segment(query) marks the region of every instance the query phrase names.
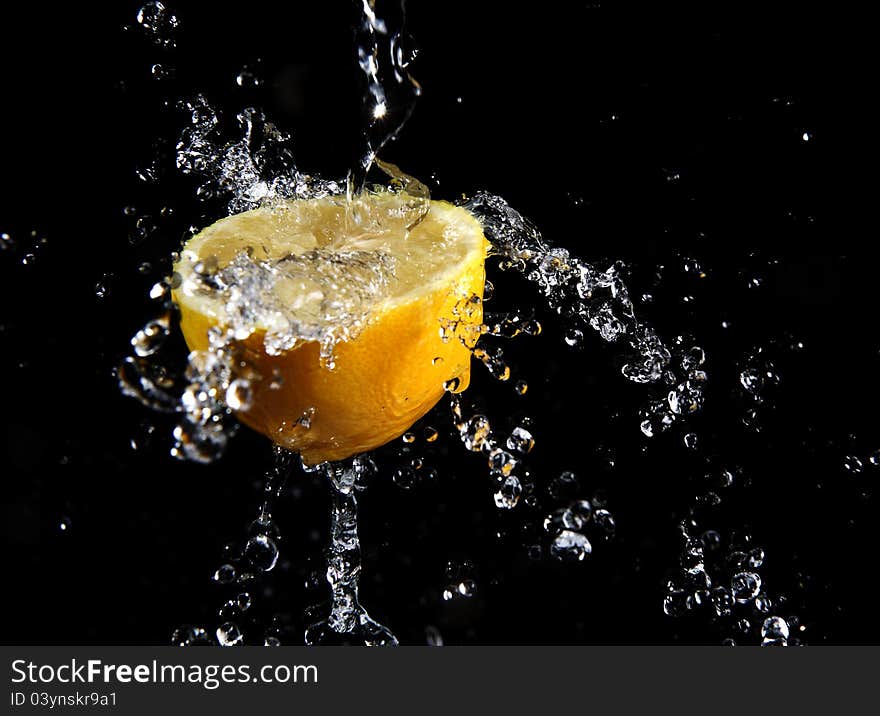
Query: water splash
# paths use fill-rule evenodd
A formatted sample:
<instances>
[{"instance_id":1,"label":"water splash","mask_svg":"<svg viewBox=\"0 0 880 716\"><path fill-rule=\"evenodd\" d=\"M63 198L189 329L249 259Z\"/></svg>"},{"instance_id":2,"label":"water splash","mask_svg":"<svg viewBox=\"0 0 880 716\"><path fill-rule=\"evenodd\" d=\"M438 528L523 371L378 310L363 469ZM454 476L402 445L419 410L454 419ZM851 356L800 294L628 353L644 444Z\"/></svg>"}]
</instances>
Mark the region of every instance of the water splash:
<instances>
[{"instance_id":1,"label":"water splash","mask_svg":"<svg viewBox=\"0 0 880 716\"><path fill-rule=\"evenodd\" d=\"M230 129L202 95L180 104L189 122L177 145L177 169L199 180L196 195L203 200L224 199L230 214L252 209L281 210L288 199L331 198L350 206L374 164L390 176L392 189L420 198L406 228L411 228L423 217L431 199L423 184L375 156L406 122L422 89L408 72L413 56L403 29L403 6L394 18L378 10L376 0L363 0L358 36L358 60L367 80L365 151L357 168L347 179L326 180L301 173L295 164L292 138L273 125L258 108L244 108ZM380 297L395 269L376 254L347 256L339 265L311 254L267 262L242 254L224 268L204 264L184 287L175 276L154 286L150 296L167 304L170 288L218 294L232 328L212 331L209 350L191 353L186 374L178 378L155 362L169 332L168 316L149 321L131 340L135 355L125 360L119 374L122 390L155 409L180 414L172 454L201 463L219 458L235 429L231 411L245 407L253 398L251 378L240 374L240 343L268 316L285 318L279 331L267 334L266 351L277 355L304 340L319 340L327 366L332 366L332 347L341 337L284 316L286 308L266 301L278 276L313 276L318 266L331 266L325 278L331 283L350 270L373 278L362 286L370 297ZM546 241L539 231L501 198L482 191L464 205L482 221L501 270L520 273L533 285L544 304L565 322L564 343L580 349L592 331L624 356L621 372L627 381L645 386L650 396L640 411L638 428L649 439L700 412L705 398L707 356L701 347L680 337L667 344L637 314L626 283L626 266L620 261L603 270ZM684 545L680 572L670 583L663 606L670 613L693 613L707 605L742 631L760 634L764 643L785 643L798 620L774 616L755 548L733 548L715 565L715 544L725 539L707 523L690 521L680 525ZM356 491L367 469L364 457L346 464L323 466L333 499L327 580L333 597L328 617L307 629L307 643L349 642L396 644L392 632L370 618L357 599L360 564ZM486 461L495 507L508 512L534 498L526 464L537 442L530 424L515 425L509 432L498 431L483 412L466 412L456 384L448 385L454 428L464 448ZM552 481L548 492L560 503L544 515L543 552L560 561L585 562L598 542L615 534L615 520L604 501L570 495L574 474L564 473ZM525 396L529 384L513 377L503 350L492 341L541 334L542 327L527 310L484 314L483 326L453 320L440 327L445 340L461 340L490 375ZM273 569L278 559L276 528L265 505L240 556L216 570L215 582L234 585L246 574ZM234 615L250 607L250 596L244 593L220 610L224 619L214 632L218 643L235 646L247 639ZM750 355L739 376L745 400L760 404L770 372ZM406 453L409 464L395 471L394 481L410 490L425 471L417 455ZM151 34L169 16L162 3L150 3L141 25ZM469 599L477 590L474 580L462 579L446 588L450 599ZM188 626L175 635L175 642L202 643L211 630ZM464 297L456 312L463 318L480 306L479 297ZM152 218L141 216L134 229L139 242L153 230ZM707 271L691 259L684 270L704 279ZM360 319L336 314L330 323L357 326ZM692 451L700 446L696 432L688 432L683 443ZM277 497L280 488L269 479L267 490ZM409 446L417 439L409 432L402 441ZM238 84L255 82L250 71ZM278 643L277 636L266 636L265 644ZM491 282L487 282L485 301L492 296ZM332 314L332 306L322 306L321 313ZM173 70L161 64L162 75Z\"/></svg>"},{"instance_id":2,"label":"water splash","mask_svg":"<svg viewBox=\"0 0 880 716\"><path fill-rule=\"evenodd\" d=\"M465 203L465 207L480 219L487 236L500 256L499 268L519 272L535 285L550 309L566 319L569 328L564 340L573 347L582 344L585 329L594 330L605 342L622 345L625 361L621 369L623 376L634 383L669 386L666 396L648 401L642 411L641 432L649 437L666 430L680 417L697 412L702 405L707 375L704 369L705 355L701 348L681 341L668 348L650 325L639 320L623 277L624 266L619 261L603 271L572 255L565 249L553 247L545 241L538 229L500 197L482 192Z\"/></svg>"}]
</instances>

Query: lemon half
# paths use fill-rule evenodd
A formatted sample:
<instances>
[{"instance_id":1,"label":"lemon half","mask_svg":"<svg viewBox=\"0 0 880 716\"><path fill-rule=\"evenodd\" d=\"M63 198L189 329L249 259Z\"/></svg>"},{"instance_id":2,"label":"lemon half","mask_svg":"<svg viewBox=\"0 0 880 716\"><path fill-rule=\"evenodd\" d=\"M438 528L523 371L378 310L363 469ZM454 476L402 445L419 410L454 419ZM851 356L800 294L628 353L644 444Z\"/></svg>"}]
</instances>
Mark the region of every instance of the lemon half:
<instances>
[{"instance_id":1,"label":"lemon half","mask_svg":"<svg viewBox=\"0 0 880 716\"><path fill-rule=\"evenodd\" d=\"M398 437L437 403L446 389L463 390L469 384L471 352L481 324L485 258L490 247L477 220L464 209L445 202L412 198L400 192L363 193L352 199L337 196L287 202L230 216L211 225L186 243L173 270L182 278L173 295L180 309L182 333L190 350L208 350L211 328L234 328L243 320L250 323L236 370L253 377L251 398L236 414L242 422L279 444L300 454L307 465L344 458L373 449ZM216 290L204 285L205 266L213 273Z\"/></svg>"}]
</instances>

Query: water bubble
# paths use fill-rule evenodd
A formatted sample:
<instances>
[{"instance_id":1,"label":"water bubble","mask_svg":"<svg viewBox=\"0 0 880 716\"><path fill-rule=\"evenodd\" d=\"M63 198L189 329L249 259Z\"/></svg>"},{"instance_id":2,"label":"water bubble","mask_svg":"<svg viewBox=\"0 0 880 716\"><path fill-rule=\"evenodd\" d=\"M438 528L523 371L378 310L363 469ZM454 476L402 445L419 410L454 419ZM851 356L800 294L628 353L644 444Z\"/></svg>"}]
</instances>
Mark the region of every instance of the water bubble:
<instances>
[{"instance_id":1,"label":"water bubble","mask_svg":"<svg viewBox=\"0 0 880 716\"><path fill-rule=\"evenodd\" d=\"M239 627L233 622L225 622L218 627L216 631L216 636L218 641L221 646L227 647L239 645L243 643L244 637Z\"/></svg>"},{"instance_id":2,"label":"water bubble","mask_svg":"<svg viewBox=\"0 0 880 716\"><path fill-rule=\"evenodd\" d=\"M697 434L693 433L688 433L684 435L683 440L685 447L691 450L698 450L698 438Z\"/></svg>"},{"instance_id":3,"label":"water bubble","mask_svg":"<svg viewBox=\"0 0 880 716\"><path fill-rule=\"evenodd\" d=\"M731 581L731 591L737 602L743 604L749 602L757 596L761 587L761 580L760 576L752 572L741 572L734 575Z\"/></svg>"},{"instance_id":4,"label":"water bubble","mask_svg":"<svg viewBox=\"0 0 880 716\"><path fill-rule=\"evenodd\" d=\"M236 598L236 605L239 610L244 611L250 608L252 602L250 594L246 592L241 592Z\"/></svg>"},{"instance_id":5,"label":"water bubble","mask_svg":"<svg viewBox=\"0 0 880 716\"><path fill-rule=\"evenodd\" d=\"M225 564L216 570L213 576L213 581L219 584L223 584L223 585L232 583L236 579L237 573L235 567L230 564Z\"/></svg>"},{"instance_id":6,"label":"water bubble","mask_svg":"<svg viewBox=\"0 0 880 716\"><path fill-rule=\"evenodd\" d=\"M407 444L411 444L416 441L416 437L414 433L410 432L405 432L401 438L403 442Z\"/></svg>"},{"instance_id":7,"label":"water bubble","mask_svg":"<svg viewBox=\"0 0 880 716\"><path fill-rule=\"evenodd\" d=\"M509 449L522 454L527 454L533 449L535 442L533 437L530 432L521 427L515 427L510 435L507 439L506 444Z\"/></svg>"},{"instance_id":8,"label":"water bubble","mask_svg":"<svg viewBox=\"0 0 880 716\"><path fill-rule=\"evenodd\" d=\"M869 457L868 456L868 461L872 466L876 467L880 466L880 448L871 453Z\"/></svg>"},{"instance_id":9,"label":"water bubble","mask_svg":"<svg viewBox=\"0 0 880 716\"><path fill-rule=\"evenodd\" d=\"M592 547L587 537L580 533L569 530L562 530L555 538L551 546L550 552L553 557L562 561L583 561L592 551Z\"/></svg>"},{"instance_id":10,"label":"water bubble","mask_svg":"<svg viewBox=\"0 0 880 716\"><path fill-rule=\"evenodd\" d=\"M523 490L519 478L512 475L506 478L499 489L494 495L495 506L501 509L512 509L518 504Z\"/></svg>"},{"instance_id":11,"label":"water bubble","mask_svg":"<svg viewBox=\"0 0 880 716\"><path fill-rule=\"evenodd\" d=\"M64 516L60 520L58 524L58 528L60 532L65 533L69 532L71 525L71 521L69 517Z\"/></svg>"},{"instance_id":12,"label":"water bubble","mask_svg":"<svg viewBox=\"0 0 880 716\"><path fill-rule=\"evenodd\" d=\"M244 553L245 558L257 569L264 571L271 571L275 566L277 562L279 554L278 547L272 538L265 534L258 534L248 540Z\"/></svg>"},{"instance_id":13,"label":"water bubble","mask_svg":"<svg viewBox=\"0 0 880 716\"><path fill-rule=\"evenodd\" d=\"M431 443L436 442L439 436L439 432L434 427L430 426L426 426L424 429L424 437L425 441Z\"/></svg>"},{"instance_id":14,"label":"water bubble","mask_svg":"<svg viewBox=\"0 0 880 716\"><path fill-rule=\"evenodd\" d=\"M278 647L282 644L279 638L271 635L264 638L264 646L269 647Z\"/></svg>"},{"instance_id":15,"label":"water bubble","mask_svg":"<svg viewBox=\"0 0 880 716\"><path fill-rule=\"evenodd\" d=\"M519 380L515 383L514 388L515 392L519 395L525 395L528 390L528 383L524 380Z\"/></svg>"}]
</instances>

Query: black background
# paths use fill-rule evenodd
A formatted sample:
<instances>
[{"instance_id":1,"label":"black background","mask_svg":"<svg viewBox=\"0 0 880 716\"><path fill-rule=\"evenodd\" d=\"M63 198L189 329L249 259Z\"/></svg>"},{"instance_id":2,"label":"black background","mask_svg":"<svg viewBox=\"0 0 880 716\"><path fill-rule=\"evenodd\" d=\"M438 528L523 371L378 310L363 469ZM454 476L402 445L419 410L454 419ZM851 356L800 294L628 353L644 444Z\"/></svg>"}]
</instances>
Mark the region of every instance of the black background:
<instances>
[{"instance_id":1,"label":"black background","mask_svg":"<svg viewBox=\"0 0 880 716\"><path fill-rule=\"evenodd\" d=\"M621 258L630 266L630 291L656 296L639 311L668 339L691 333L709 354L707 407L689 425L647 442L639 432L637 410L650 393L619 376L619 353L590 334L582 351L568 350L552 317L539 313L547 328L539 339L519 339L509 352L516 374L532 386L524 400L476 371L473 395L499 423L523 410L533 417L538 444L530 464L540 493L562 468L578 472L583 497L604 489L619 529L582 565L529 560L525 547L551 500L503 514L495 508L483 464L444 436L439 480L404 492L384 473L362 500L365 605L406 643L424 643L427 624L438 628L448 643L718 643L731 630L702 615L673 620L662 613L665 577L678 561L677 522L692 502L706 465L737 465L746 477L726 499L715 522L738 528L747 525L769 556L762 572L769 590L789 597L784 611L801 617L806 643L877 643L872 571L876 563L877 467L852 475L841 466L848 453L863 457L880 446L876 405L880 359L875 313L876 229L863 222L873 204L860 170L871 167L865 20L794 4L566 3L431 3L409 2L409 29L421 51L413 70L425 91L405 132L383 153L447 198L488 188L534 220L548 239L599 265ZM203 224L221 215L218 205L195 207L192 182L175 175L170 151L184 123L173 101L200 92L229 112L256 103L294 137L298 165L305 171L338 176L357 153L360 91L352 44L353 11L347 3L175 3L181 26L174 52L153 46L133 24L138 3L4 6L0 13L3 54L1 227L16 243L0 255L2 427L6 593L13 603L1 640L12 643L167 643L173 628L187 622L216 627L216 610L228 596L210 581L229 540L240 540L259 502L269 449L262 438L242 431L224 461L206 468L168 458L170 424L118 394L112 369L126 353L129 338L155 310L145 298L190 223ZM315 479L297 474L278 511L283 561L253 592L256 635L275 613L287 643L301 639L303 607L319 602L328 495ZM783 376L758 433L744 428L736 375L747 351L765 345ZM477 596L444 604L448 562L471 562ZM538 303L515 279L499 276L495 309ZM163 205L176 211L143 241L130 241L135 216L158 216ZM235 74L259 58L264 88L239 89ZM134 174L158 153L160 182L146 186ZM698 258L710 276L698 283L681 269L685 256ZM686 430L697 431L705 448L693 453L680 446ZM176 69L176 78L157 82L149 73L154 62ZM797 354L785 349L794 339L808 347ZM429 419L446 431L445 413Z\"/></svg>"}]
</instances>

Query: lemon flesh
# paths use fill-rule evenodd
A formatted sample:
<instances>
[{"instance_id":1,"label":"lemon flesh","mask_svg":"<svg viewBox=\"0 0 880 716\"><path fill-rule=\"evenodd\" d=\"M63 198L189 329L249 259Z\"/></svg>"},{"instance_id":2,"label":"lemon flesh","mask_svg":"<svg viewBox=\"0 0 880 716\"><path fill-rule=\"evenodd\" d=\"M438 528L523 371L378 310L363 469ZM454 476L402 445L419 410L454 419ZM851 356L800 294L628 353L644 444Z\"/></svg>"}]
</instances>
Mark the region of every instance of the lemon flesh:
<instances>
[{"instance_id":1,"label":"lemon flesh","mask_svg":"<svg viewBox=\"0 0 880 716\"><path fill-rule=\"evenodd\" d=\"M338 460L373 449L398 437L437 403L446 389L464 390L469 382L471 352L481 324L485 258L489 247L478 221L464 209L444 202L414 198L402 193L384 192L345 197L295 200L230 216L211 225L186 243L174 268L181 280L173 295L180 309L182 333L191 351L209 350L211 329L231 330L239 338L242 359L237 367L252 380L252 399L236 413L241 421L284 447L300 453L306 465Z\"/></svg>"}]
</instances>

